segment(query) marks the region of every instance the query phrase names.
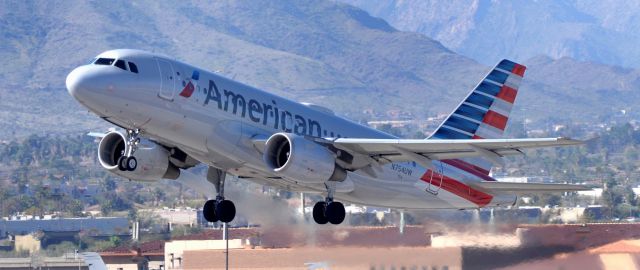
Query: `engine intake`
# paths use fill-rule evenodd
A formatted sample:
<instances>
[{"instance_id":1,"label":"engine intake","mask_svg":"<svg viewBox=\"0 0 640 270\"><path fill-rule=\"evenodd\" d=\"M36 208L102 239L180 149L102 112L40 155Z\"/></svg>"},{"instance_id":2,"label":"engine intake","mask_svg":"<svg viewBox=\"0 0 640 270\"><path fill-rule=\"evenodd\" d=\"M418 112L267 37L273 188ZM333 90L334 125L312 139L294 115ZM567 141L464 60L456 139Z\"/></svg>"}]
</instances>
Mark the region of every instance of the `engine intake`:
<instances>
[{"instance_id":1,"label":"engine intake","mask_svg":"<svg viewBox=\"0 0 640 270\"><path fill-rule=\"evenodd\" d=\"M141 139L137 149L134 154L138 162L136 170L132 171L121 171L118 169L117 162L119 158L127 153L129 149L126 143L126 137L121 133L117 131L108 132L101 140L98 149L98 158L101 166L113 173L122 177L137 181L157 181L163 179L177 179L180 174L180 170L169 161L170 154L168 150L152 141Z\"/></svg>"},{"instance_id":2,"label":"engine intake","mask_svg":"<svg viewBox=\"0 0 640 270\"><path fill-rule=\"evenodd\" d=\"M267 167L277 174L287 178L301 182L312 183L323 183L326 181L342 181L346 178L347 174L345 170L336 164L336 155L326 147L299 135L288 133L276 133L267 140L263 157Z\"/></svg>"}]
</instances>

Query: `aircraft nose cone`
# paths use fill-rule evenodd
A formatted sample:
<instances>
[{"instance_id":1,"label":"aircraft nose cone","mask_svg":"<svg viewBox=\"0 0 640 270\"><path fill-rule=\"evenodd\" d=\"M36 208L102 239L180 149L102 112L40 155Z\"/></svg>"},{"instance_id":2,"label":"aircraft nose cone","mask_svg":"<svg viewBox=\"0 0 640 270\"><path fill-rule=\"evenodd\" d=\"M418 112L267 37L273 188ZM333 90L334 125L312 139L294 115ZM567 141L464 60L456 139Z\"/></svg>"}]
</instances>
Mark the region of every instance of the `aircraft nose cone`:
<instances>
[{"instance_id":1,"label":"aircraft nose cone","mask_svg":"<svg viewBox=\"0 0 640 270\"><path fill-rule=\"evenodd\" d=\"M66 86L68 91L70 95L77 99L80 99L83 93L86 92L89 86L89 75L86 71L85 67L78 67L69 73L66 79Z\"/></svg>"}]
</instances>

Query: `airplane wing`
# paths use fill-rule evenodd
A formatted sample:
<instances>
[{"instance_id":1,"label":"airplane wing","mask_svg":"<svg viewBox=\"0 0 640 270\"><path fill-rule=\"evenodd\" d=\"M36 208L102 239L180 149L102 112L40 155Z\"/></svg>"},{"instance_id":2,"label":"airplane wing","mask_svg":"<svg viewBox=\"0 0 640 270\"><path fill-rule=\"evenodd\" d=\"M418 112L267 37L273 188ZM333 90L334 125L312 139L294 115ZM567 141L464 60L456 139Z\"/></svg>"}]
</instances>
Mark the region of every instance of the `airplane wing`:
<instances>
[{"instance_id":1,"label":"airplane wing","mask_svg":"<svg viewBox=\"0 0 640 270\"><path fill-rule=\"evenodd\" d=\"M544 183L515 183L509 182L487 181L483 181L479 182L471 183L470 184L483 189L490 191L502 192L507 193L539 193L562 192L582 191L586 190L590 190L593 188L586 186L582 185L566 184Z\"/></svg>"},{"instance_id":2,"label":"airplane wing","mask_svg":"<svg viewBox=\"0 0 640 270\"><path fill-rule=\"evenodd\" d=\"M99 139L100 139L106 136L109 132L113 132L116 131L116 128L112 128L114 127L110 128L109 128L107 132L98 132L92 131L86 134L88 136L93 137Z\"/></svg>"},{"instance_id":3,"label":"airplane wing","mask_svg":"<svg viewBox=\"0 0 640 270\"><path fill-rule=\"evenodd\" d=\"M322 144L327 144L352 155L351 160L364 157L367 161L354 163L351 169L361 168L375 160L378 164L383 163L403 161L414 161L421 165L431 168L431 160L453 159L471 157L483 157L499 165L503 165L502 156L519 155L523 154L522 150L536 148L578 145L584 142L567 138L538 138L516 139L461 139L450 140L446 139L436 140L408 139L368 139L346 138L338 138L336 139L317 139L316 141Z\"/></svg>"}]
</instances>

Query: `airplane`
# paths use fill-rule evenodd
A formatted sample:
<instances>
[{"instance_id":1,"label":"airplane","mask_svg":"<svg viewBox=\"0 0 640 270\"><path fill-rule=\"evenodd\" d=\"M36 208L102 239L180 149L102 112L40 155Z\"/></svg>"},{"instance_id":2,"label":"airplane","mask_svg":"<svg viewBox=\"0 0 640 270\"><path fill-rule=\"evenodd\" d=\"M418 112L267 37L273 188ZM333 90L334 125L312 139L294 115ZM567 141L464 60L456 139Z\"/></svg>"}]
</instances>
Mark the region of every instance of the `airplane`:
<instances>
[{"instance_id":1,"label":"airplane","mask_svg":"<svg viewBox=\"0 0 640 270\"><path fill-rule=\"evenodd\" d=\"M88 64L77 67L66 77L66 87L71 96L93 113L124 131L113 129L99 135L98 156L100 165L111 173L135 181L181 180L203 192L206 187L190 181L188 169L200 164L208 166L205 184L215 187L215 197L206 201L203 207L204 218L210 222L231 222L236 215L235 204L224 196L225 179L227 175L291 191L324 194L326 199L313 205L312 217L317 224L341 224L346 217L343 202L399 209L469 209L514 205L520 193L575 191L588 189L580 185L498 182L489 174L494 165L504 165L502 157L523 154L524 149L578 145L581 141L565 138L502 139L526 66L503 59L473 88L453 111L427 139L403 139L340 117L328 108L309 103L299 103L241 83L220 75L159 54L129 49L119 49L102 52Z\"/></svg>"}]
</instances>

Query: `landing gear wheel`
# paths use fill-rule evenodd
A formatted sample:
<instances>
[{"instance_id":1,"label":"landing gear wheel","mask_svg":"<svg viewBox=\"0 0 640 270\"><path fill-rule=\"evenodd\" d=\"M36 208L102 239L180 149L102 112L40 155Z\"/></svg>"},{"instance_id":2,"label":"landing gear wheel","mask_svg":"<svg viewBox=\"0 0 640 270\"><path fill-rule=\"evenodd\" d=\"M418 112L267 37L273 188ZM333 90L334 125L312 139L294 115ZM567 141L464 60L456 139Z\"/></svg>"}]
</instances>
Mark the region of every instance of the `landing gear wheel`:
<instances>
[{"instance_id":1,"label":"landing gear wheel","mask_svg":"<svg viewBox=\"0 0 640 270\"><path fill-rule=\"evenodd\" d=\"M312 211L314 221L318 224L325 224L329 221L328 220L325 215L325 209L327 205L326 202L322 201L316 203L313 208L313 213Z\"/></svg>"},{"instance_id":2,"label":"landing gear wheel","mask_svg":"<svg viewBox=\"0 0 640 270\"><path fill-rule=\"evenodd\" d=\"M209 222L216 222L219 220L215 213L216 205L216 200L209 200L204 204L203 211L203 215L205 219Z\"/></svg>"},{"instance_id":3,"label":"landing gear wheel","mask_svg":"<svg viewBox=\"0 0 640 270\"><path fill-rule=\"evenodd\" d=\"M117 166L120 171L126 171L127 169L126 165L126 161L127 157L125 156L120 156L117 160Z\"/></svg>"},{"instance_id":4,"label":"landing gear wheel","mask_svg":"<svg viewBox=\"0 0 640 270\"><path fill-rule=\"evenodd\" d=\"M215 215L220 218L218 219L222 222L226 223L230 222L234 219L236 212L235 206L232 201L228 200L223 200L219 202L218 202L215 208Z\"/></svg>"},{"instance_id":5,"label":"landing gear wheel","mask_svg":"<svg viewBox=\"0 0 640 270\"><path fill-rule=\"evenodd\" d=\"M135 157L131 156L126 158L126 169L129 171L134 171L137 167L137 159Z\"/></svg>"},{"instance_id":6,"label":"landing gear wheel","mask_svg":"<svg viewBox=\"0 0 640 270\"><path fill-rule=\"evenodd\" d=\"M334 225L340 224L344 221L346 214L345 209L343 204L339 202L330 202L326 207L325 213L326 219L332 224L336 224Z\"/></svg>"}]
</instances>

